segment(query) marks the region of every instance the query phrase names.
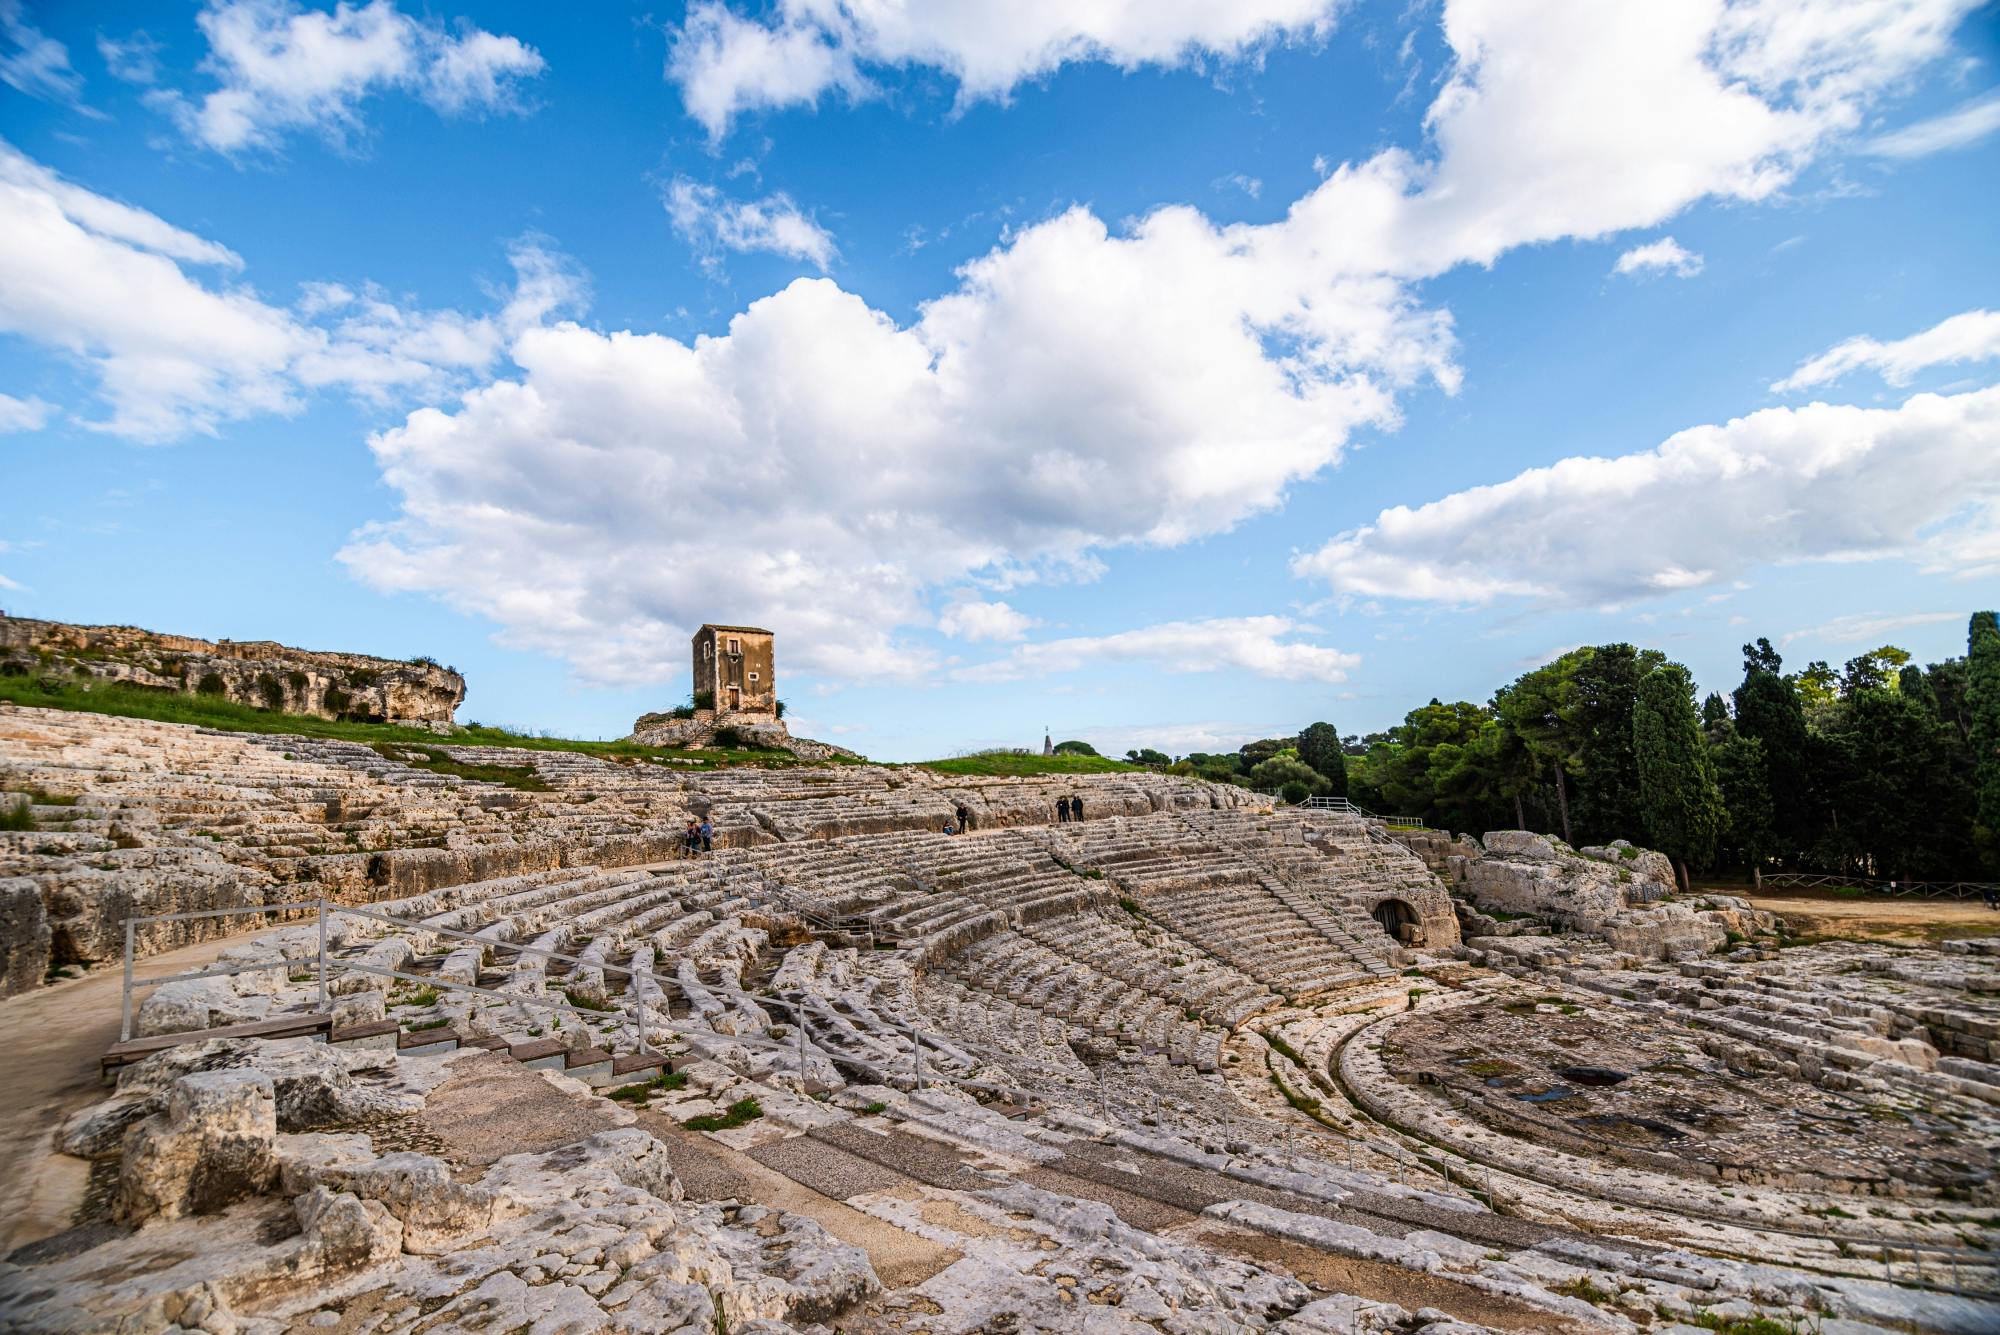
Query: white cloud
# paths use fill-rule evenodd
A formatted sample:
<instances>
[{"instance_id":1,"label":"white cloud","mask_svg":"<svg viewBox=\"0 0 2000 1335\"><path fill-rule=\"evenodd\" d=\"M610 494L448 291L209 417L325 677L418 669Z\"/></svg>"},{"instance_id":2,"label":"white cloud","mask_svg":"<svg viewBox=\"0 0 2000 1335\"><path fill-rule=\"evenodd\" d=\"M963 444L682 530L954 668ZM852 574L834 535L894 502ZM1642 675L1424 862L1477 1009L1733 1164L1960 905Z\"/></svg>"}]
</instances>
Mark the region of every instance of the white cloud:
<instances>
[{"instance_id":1,"label":"white cloud","mask_svg":"<svg viewBox=\"0 0 2000 1335\"><path fill-rule=\"evenodd\" d=\"M73 104L80 93L82 80L71 67L66 46L43 33L30 19L21 0L0 0L0 39L4 39L4 47L0 47L0 81L28 95Z\"/></svg>"},{"instance_id":2,"label":"white cloud","mask_svg":"<svg viewBox=\"0 0 2000 1335\"><path fill-rule=\"evenodd\" d=\"M1019 646L1003 659L952 669L952 679L970 682L991 682L1046 676L1114 663L1142 663L1172 673L1232 671L1286 681L1342 682L1360 661L1359 655L1295 639L1312 629L1277 615L1165 623L1108 635L1072 637Z\"/></svg>"},{"instance_id":3,"label":"white cloud","mask_svg":"<svg viewBox=\"0 0 2000 1335\"><path fill-rule=\"evenodd\" d=\"M0 435L34 431L44 426L54 411L54 406L37 397L21 398L0 392Z\"/></svg>"},{"instance_id":4,"label":"white cloud","mask_svg":"<svg viewBox=\"0 0 2000 1335\"><path fill-rule=\"evenodd\" d=\"M373 0L361 8L342 3L329 12L302 9L290 0L212 0L196 19L212 48L203 65L220 86L191 102L165 90L154 96L195 140L224 153L275 147L289 130L313 130L340 144L360 130L360 103L375 92L401 88L422 98L444 114L519 110L517 84L546 68L539 53L512 37L495 35L462 22L455 37L438 22L409 18L390 0Z\"/></svg>"},{"instance_id":5,"label":"white cloud","mask_svg":"<svg viewBox=\"0 0 2000 1335\"><path fill-rule=\"evenodd\" d=\"M1892 386L1906 386L1930 366L1987 360L2000 356L2000 312L1979 309L1955 315L1926 330L1886 344L1865 336L1852 338L1801 364L1791 375L1772 384L1772 392L1783 393L1830 383L1859 368L1873 368Z\"/></svg>"},{"instance_id":6,"label":"white cloud","mask_svg":"<svg viewBox=\"0 0 2000 1335\"><path fill-rule=\"evenodd\" d=\"M339 385L378 399L391 388L438 393L467 376L487 373L510 338L565 304L581 299L577 284L547 251L527 242L515 249L516 288L499 317L407 310L372 292L360 296L316 284L295 311L271 305L246 286L213 284L189 273L181 264L231 271L242 262L229 248L170 225L155 215L70 184L0 140L0 273L0 328L66 352L94 370L110 415L85 425L140 440L163 441L191 432L212 433L226 422L257 414L294 412L305 389Z\"/></svg>"},{"instance_id":7,"label":"white cloud","mask_svg":"<svg viewBox=\"0 0 2000 1335\"><path fill-rule=\"evenodd\" d=\"M1866 150L1878 156L1901 159L1916 158L1970 146L2000 130L2000 95L1990 94L1943 115L1924 120L1872 139L1863 146Z\"/></svg>"},{"instance_id":8,"label":"white cloud","mask_svg":"<svg viewBox=\"0 0 2000 1335\"><path fill-rule=\"evenodd\" d=\"M782 191L756 200L731 200L715 188L678 175L667 186L662 197L674 229L710 259L717 248L740 252L766 251L809 262L825 273L838 253L832 235L803 211Z\"/></svg>"},{"instance_id":9,"label":"white cloud","mask_svg":"<svg viewBox=\"0 0 2000 1335\"><path fill-rule=\"evenodd\" d=\"M740 17L720 0L702 0L691 7L674 40L668 68L690 114L719 138L735 116L747 111L813 104L829 88L860 98L871 90L861 67L923 65L945 70L958 84L960 103L1005 96L1017 85L1078 61L1104 61L1128 70L1143 65L1176 66L1206 57L1240 58L1274 42L1323 34L1330 29L1337 0L1243 0L1221 5L1179 0L1107 0L1083 6L1066 0L979 0L947 5L904 5L872 0L780 0L767 22Z\"/></svg>"},{"instance_id":10,"label":"white cloud","mask_svg":"<svg viewBox=\"0 0 2000 1335\"><path fill-rule=\"evenodd\" d=\"M1789 632L1782 637L1781 646L1801 640L1809 640L1830 644L1848 644L1877 641L1882 637L1902 630L1941 623L1964 621L1967 615L1962 610L1893 615L1880 613L1839 615L1818 626Z\"/></svg>"},{"instance_id":11,"label":"white cloud","mask_svg":"<svg viewBox=\"0 0 2000 1335\"><path fill-rule=\"evenodd\" d=\"M127 83L146 85L156 82L159 72L158 57L162 46L141 29L121 39L98 33L96 45L109 73L115 78Z\"/></svg>"},{"instance_id":12,"label":"white cloud","mask_svg":"<svg viewBox=\"0 0 2000 1335\"><path fill-rule=\"evenodd\" d=\"M1904 558L1938 573L1981 574L2000 564L2000 388L1949 396L1919 395L1891 410L1825 405L1768 409L1724 424L1682 430L1654 450L1611 458L1570 458L1490 486L1476 487L1414 509L1398 506L1293 562L1294 573L1320 579L1342 594L1468 605L1517 596L1559 605L1616 606L1668 592L1728 582L1760 564Z\"/></svg>"},{"instance_id":13,"label":"white cloud","mask_svg":"<svg viewBox=\"0 0 2000 1335\"><path fill-rule=\"evenodd\" d=\"M1621 275L1639 275L1669 273L1677 277L1693 277L1702 271L1704 261L1701 255L1687 251L1670 235L1657 241L1631 248L1620 255L1614 265L1613 273Z\"/></svg>"},{"instance_id":14,"label":"white cloud","mask_svg":"<svg viewBox=\"0 0 2000 1335\"><path fill-rule=\"evenodd\" d=\"M1395 427L1398 394L1426 379L1455 390L1451 316L1417 300L1417 280L1527 244L1653 226L1702 197L1761 200L1782 189L1825 142L1850 132L1872 100L1943 51L1966 0L1851 0L1830 9L1756 0L1730 7L1451 0L1443 27L1457 61L1428 115L1425 153L1394 149L1336 168L1275 222L1219 226L1189 206L1162 207L1116 232L1083 207L1015 231L903 324L826 280L800 280L733 317L726 333L690 341L567 325L529 332L510 349L520 374L471 393L453 410L424 410L373 441L400 513L356 536L343 559L377 588L427 592L498 623L506 640L566 658L591 679L642 683L677 669L687 633L720 605L788 631L790 661L837 677L917 676L936 662L899 636L935 624L936 590L972 583L995 591L1060 570L1087 571L1117 545L1174 544L1229 528L1335 463L1354 429ZM775 28L706 5L692 20L724 32L715 50L741 55L750 41L784 45L784 60L752 61L689 104L722 125L754 73L778 104L822 88L853 51L784 17L835 11L782 8ZM1492 580L1476 563L1418 573L1420 596L1492 596ZM1687 588L1721 575L1698 550L1647 567L1642 589ZM1381 592L1410 596L1400 570Z\"/></svg>"},{"instance_id":15,"label":"white cloud","mask_svg":"<svg viewBox=\"0 0 2000 1335\"><path fill-rule=\"evenodd\" d=\"M1022 639L1027 631L1040 623L1036 619L1018 611L1003 601L984 601L968 598L950 603L940 616L937 625L938 630L945 635L970 641L1016 641Z\"/></svg>"}]
</instances>

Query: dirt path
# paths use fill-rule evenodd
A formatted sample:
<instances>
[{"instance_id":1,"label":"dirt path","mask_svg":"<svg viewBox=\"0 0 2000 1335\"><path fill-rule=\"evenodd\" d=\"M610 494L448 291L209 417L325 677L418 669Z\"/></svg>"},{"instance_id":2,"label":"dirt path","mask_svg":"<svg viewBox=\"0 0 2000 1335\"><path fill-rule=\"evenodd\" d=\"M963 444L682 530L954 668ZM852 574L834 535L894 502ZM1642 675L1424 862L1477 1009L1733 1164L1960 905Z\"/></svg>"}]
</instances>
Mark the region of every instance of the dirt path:
<instances>
[{"instance_id":1,"label":"dirt path","mask_svg":"<svg viewBox=\"0 0 2000 1335\"><path fill-rule=\"evenodd\" d=\"M1842 898L1809 892L1769 892L1744 896L1754 907L1780 914L1795 934L1931 942L1952 938L2000 933L2000 914L1976 899L1959 900L1903 899L1888 897Z\"/></svg>"},{"instance_id":2,"label":"dirt path","mask_svg":"<svg viewBox=\"0 0 2000 1335\"><path fill-rule=\"evenodd\" d=\"M0 1052L5 1054L5 1080L0 1082L0 1197L9 1207L0 1217L0 1254L67 1228L83 1196L89 1169L85 1162L53 1152L52 1138L68 1115L107 1094L99 1079L99 1062L106 1049L118 1040L122 987L122 971L116 966L0 1001ZM211 963L220 952L243 938L269 929L261 922L236 936L215 939L140 961L134 971L141 979L169 974Z\"/></svg>"}]
</instances>

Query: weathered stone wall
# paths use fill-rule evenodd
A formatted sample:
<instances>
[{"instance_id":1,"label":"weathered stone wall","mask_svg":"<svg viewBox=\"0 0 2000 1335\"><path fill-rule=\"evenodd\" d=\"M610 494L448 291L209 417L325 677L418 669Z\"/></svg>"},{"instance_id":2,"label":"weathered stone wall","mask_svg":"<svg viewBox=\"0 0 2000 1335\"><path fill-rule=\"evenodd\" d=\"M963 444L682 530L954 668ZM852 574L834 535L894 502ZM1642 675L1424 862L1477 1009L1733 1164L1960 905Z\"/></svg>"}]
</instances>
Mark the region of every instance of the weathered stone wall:
<instances>
[{"instance_id":1,"label":"weathered stone wall","mask_svg":"<svg viewBox=\"0 0 2000 1335\"><path fill-rule=\"evenodd\" d=\"M0 673L81 675L156 689L217 695L239 704L297 714L396 722L448 730L466 689L462 675L434 664L391 660L363 655L302 650L270 642L214 642L120 626L89 626L0 616Z\"/></svg>"}]
</instances>

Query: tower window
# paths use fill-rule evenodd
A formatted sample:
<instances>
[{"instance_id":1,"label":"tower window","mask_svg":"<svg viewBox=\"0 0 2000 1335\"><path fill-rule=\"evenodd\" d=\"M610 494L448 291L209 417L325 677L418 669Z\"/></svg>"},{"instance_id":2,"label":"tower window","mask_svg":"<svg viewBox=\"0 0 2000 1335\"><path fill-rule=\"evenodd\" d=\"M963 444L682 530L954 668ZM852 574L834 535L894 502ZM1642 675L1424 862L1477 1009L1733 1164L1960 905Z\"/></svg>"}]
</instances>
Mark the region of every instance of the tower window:
<instances>
[{"instance_id":1,"label":"tower window","mask_svg":"<svg viewBox=\"0 0 2000 1335\"><path fill-rule=\"evenodd\" d=\"M733 656L738 656L741 652L739 639L731 638L728 642L728 653Z\"/></svg>"}]
</instances>

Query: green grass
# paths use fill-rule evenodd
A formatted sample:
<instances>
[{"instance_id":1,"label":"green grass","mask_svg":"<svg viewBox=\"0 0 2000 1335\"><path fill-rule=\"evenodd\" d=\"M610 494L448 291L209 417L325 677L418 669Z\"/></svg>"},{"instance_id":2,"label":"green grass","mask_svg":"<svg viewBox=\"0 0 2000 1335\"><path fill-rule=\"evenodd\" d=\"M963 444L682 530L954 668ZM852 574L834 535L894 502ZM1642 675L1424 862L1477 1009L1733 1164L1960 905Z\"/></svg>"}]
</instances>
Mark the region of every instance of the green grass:
<instances>
[{"instance_id":1,"label":"green grass","mask_svg":"<svg viewBox=\"0 0 2000 1335\"><path fill-rule=\"evenodd\" d=\"M722 1115L703 1115L692 1118L681 1124L687 1129L704 1132L731 1129L760 1118L763 1113L757 1098L749 1097L734 1102Z\"/></svg>"},{"instance_id":2,"label":"green grass","mask_svg":"<svg viewBox=\"0 0 2000 1335\"><path fill-rule=\"evenodd\" d=\"M460 777L471 781L493 783L524 791L549 791L549 786L530 765L473 764L455 761L444 751L435 747L414 747L406 743L372 743L372 748L386 758L430 772Z\"/></svg>"},{"instance_id":3,"label":"green grass","mask_svg":"<svg viewBox=\"0 0 2000 1335\"><path fill-rule=\"evenodd\" d=\"M24 706L88 712L205 727L221 731L314 737L353 741L371 745L406 744L434 750L438 745L495 747L528 751L568 751L630 762L672 764L675 769L696 770L737 766L786 767L809 764L781 750L751 749L723 752L646 746L622 741L596 741L536 735L474 723L457 729L447 737L406 725L335 720L270 711L216 697L148 689L115 682L79 682L30 677L0 677L0 701Z\"/></svg>"},{"instance_id":4,"label":"green grass","mask_svg":"<svg viewBox=\"0 0 2000 1335\"><path fill-rule=\"evenodd\" d=\"M876 1115L886 1111L888 1105L881 1101L872 1101L864 1106L863 1113L867 1115Z\"/></svg>"},{"instance_id":5,"label":"green grass","mask_svg":"<svg viewBox=\"0 0 2000 1335\"><path fill-rule=\"evenodd\" d=\"M1302 1069L1309 1069L1303 1056L1278 1034L1266 1031L1262 1035L1270 1046Z\"/></svg>"},{"instance_id":6,"label":"green grass","mask_svg":"<svg viewBox=\"0 0 2000 1335\"><path fill-rule=\"evenodd\" d=\"M449 1017L442 1017L409 1024L405 1027L411 1032L429 1030L444 1027L450 1023Z\"/></svg>"},{"instance_id":7,"label":"green grass","mask_svg":"<svg viewBox=\"0 0 2000 1335\"><path fill-rule=\"evenodd\" d=\"M647 1080L619 1087L608 1092L606 1097L624 1102L643 1103L655 1092L681 1089L686 1083L686 1074L675 1072L663 1072Z\"/></svg>"},{"instance_id":8,"label":"green grass","mask_svg":"<svg viewBox=\"0 0 2000 1335\"><path fill-rule=\"evenodd\" d=\"M1615 1297L1583 1277L1578 1277L1559 1285L1553 1286L1551 1292L1597 1305L1609 1304Z\"/></svg>"},{"instance_id":9,"label":"green grass","mask_svg":"<svg viewBox=\"0 0 2000 1335\"><path fill-rule=\"evenodd\" d=\"M564 989L563 994L570 1004L580 1009L601 1012L610 1012L618 1009L616 1005L607 1001L601 1001L581 996L572 990Z\"/></svg>"},{"instance_id":10,"label":"green grass","mask_svg":"<svg viewBox=\"0 0 2000 1335\"><path fill-rule=\"evenodd\" d=\"M404 999L392 1001L391 1005L425 1008L435 1005L439 999L440 993L435 987L424 986L411 993Z\"/></svg>"},{"instance_id":11,"label":"green grass","mask_svg":"<svg viewBox=\"0 0 2000 1335\"><path fill-rule=\"evenodd\" d=\"M0 831L28 832L36 830L38 826L30 805L26 803L10 803L0 806Z\"/></svg>"},{"instance_id":12,"label":"green grass","mask_svg":"<svg viewBox=\"0 0 2000 1335\"><path fill-rule=\"evenodd\" d=\"M986 752L972 755L920 762L920 767L944 774L966 776L1019 777L1144 772L1145 768L1104 757L1069 755L1044 756L1038 753Z\"/></svg>"}]
</instances>

